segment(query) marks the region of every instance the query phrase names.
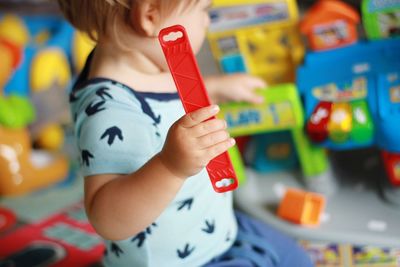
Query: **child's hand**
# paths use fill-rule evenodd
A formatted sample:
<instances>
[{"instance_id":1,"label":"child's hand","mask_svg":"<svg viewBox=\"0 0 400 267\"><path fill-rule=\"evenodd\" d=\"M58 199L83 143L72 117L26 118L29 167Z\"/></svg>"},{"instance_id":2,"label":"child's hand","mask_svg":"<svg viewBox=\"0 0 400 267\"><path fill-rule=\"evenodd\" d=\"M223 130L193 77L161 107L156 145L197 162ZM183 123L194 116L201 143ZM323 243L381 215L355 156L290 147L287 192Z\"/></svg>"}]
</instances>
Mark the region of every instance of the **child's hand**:
<instances>
[{"instance_id":1,"label":"child's hand","mask_svg":"<svg viewBox=\"0 0 400 267\"><path fill-rule=\"evenodd\" d=\"M204 79L206 87L209 93L211 100L215 103L229 102L230 101L238 102L242 101L257 104L263 103L264 99L260 96L255 93L255 89L260 88L264 88L268 85L260 78L243 73L237 73L233 74L214 76L208 77Z\"/></svg>"},{"instance_id":2,"label":"child's hand","mask_svg":"<svg viewBox=\"0 0 400 267\"><path fill-rule=\"evenodd\" d=\"M159 155L162 162L173 174L181 178L186 178L194 175L201 171L208 164L210 160L224 152L229 148L233 146L235 142L233 138L231 138L226 130L226 121L218 119L206 120L218 113L219 107L213 104L212 106L203 108L191 113L187 114L173 124L168 133L166 141L162 150Z\"/></svg>"}]
</instances>

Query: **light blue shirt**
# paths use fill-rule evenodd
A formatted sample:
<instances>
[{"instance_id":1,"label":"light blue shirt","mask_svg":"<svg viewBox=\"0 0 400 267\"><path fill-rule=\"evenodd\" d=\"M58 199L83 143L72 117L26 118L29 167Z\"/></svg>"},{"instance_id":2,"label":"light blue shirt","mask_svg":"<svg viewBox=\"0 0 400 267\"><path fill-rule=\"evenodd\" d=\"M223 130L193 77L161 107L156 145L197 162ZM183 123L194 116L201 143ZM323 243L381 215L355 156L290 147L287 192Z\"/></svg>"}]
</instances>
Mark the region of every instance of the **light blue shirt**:
<instances>
[{"instance_id":1,"label":"light blue shirt","mask_svg":"<svg viewBox=\"0 0 400 267\"><path fill-rule=\"evenodd\" d=\"M74 119L78 147L81 154L81 168L84 176L109 173L125 174L135 172L162 149L168 130L172 124L185 113L177 94L137 92L126 86L111 80L97 78L86 82L75 88L70 97L71 109ZM230 248L237 234L237 227L232 205L232 193L219 194L213 191L207 171L203 170L198 174L187 179L175 198L155 221L140 233L125 240L116 242L106 241L106 254L104 261L105 266L129 267L152 266L161 267L200 266Z\"/></svg>"}]
</instances>

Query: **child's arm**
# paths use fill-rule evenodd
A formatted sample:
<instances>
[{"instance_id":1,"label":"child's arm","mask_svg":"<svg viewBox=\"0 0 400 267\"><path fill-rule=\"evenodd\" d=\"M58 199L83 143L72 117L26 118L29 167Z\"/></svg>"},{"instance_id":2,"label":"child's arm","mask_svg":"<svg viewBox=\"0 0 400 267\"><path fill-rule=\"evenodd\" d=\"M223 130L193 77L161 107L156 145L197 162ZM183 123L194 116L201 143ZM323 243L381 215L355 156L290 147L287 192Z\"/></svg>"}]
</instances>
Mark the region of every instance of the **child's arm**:
<instances>
[{"instance_id":1,"label":"child's arm","mask_svg":"<svg viewBox=\"0 0 400 267\"><path fill-rule=\"evenodd\" d=\"M123 175L113 174L89 176L85 178L85 205L88 216L92 224L100 235L109 240L121 240L137 234L153 222L173 199L183 184L187 177L195 175L205 167L211 159L225 151L235 143L226 131L226 124L223 120L215 119L204 121L218 113L218 107L212 106L197 110L184 116L173 125L169 131L166 142L161 152L154 157L134 173Z\"/></svg>"},{"instance_id":2,"label":"child's arm","mask_svg":"<svg viewBox=\"0 0 400 267\"><path fill-rule=\"evenodd\" d=\"M211 99L214 103L220 103L225 102L232 101L236 102L243 101L251 103L259 104L263 102L263 98L255 94L255 89L260 88L266 88L266 83L260 78L243 73L236 73L234 74L228 74L212 76L205 77L204 79L209 95Z\"/></svg>"}]
</instances>

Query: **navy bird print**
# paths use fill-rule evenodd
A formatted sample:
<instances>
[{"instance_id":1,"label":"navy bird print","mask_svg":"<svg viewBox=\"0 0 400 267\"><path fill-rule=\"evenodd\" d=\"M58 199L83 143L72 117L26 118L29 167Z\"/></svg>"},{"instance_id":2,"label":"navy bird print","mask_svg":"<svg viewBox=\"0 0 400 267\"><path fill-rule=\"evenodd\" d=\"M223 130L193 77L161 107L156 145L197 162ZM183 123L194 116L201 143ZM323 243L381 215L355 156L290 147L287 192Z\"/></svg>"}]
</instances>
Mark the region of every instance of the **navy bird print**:
<instances>
[{"instance_id":1,"label":"navy bird print","mask_svg":"<svg viewBox=\"0 0 400 267\"><path fill-rule=\"evenodd\" d=\"M192 254L195 249L195 247L190 248L190 245L187 243L184 248L183 250L179 250L178 248L177 253L179 258L183 259L187 257L191 254Z\"/></svg>"},{"instance_id":2,"label":"navy bird print","mask_svg":"<svg viewBox=\"0 0 400 267\"><path fill-rule=\"evenodd\" d=\"M89 116L91 116L97 113L106 109L105 107L101 107L105 104L105 101L101 101L94 104L94 102L91 102L87 107L85 110L86 114Z\"/></svg>"},{"instance_id":3,"label":"navy bird print","mask_svg":"<svg viewBox=\"0 0 400 267\"><path fill-rule=\"evenodd\" d=\"M137 247L141 247L144 243L148 235L151 235L152 233L151 226L156 227L157 225L156 223L152 223L152 225L146 228L146 230L141 232L131 239L131 242L133 242L137 241Z\"/></svg>"},{"instance_id":4,"label":"navy bird print","mask_svg":"<svg viewBox=\"0 0 400 267\"><path fill-rule=\"evenodd\" d=\"M110 89L106 87L103 87L101 88L96 91L96 95L100 97L101 97L101 99L105 101L107 96L109 99L113 99L112 95L107 92L107 91L111 90Z\"/></svg>"},{"instance_id":5,"label":"navy bird print","mask_svg":"<svg viewBox=\"0 0 400 267\"><path fill-rule=\"evenodd\" d=\"M186 206L187 208L187 210L191 210L192 205L194 200L193 198L189 198L185 200L178 202L180 203L178 209L176 210L180 211L184 209Z\"/></svg>"},{"instance_id":6,"label":"navy bird print","mask_svg":"<svg viewBox=\"0 0 400 267\"><path fill-rule=\"evenodd\" d=\"M82 163L86 165L86 166L90 166L90 159L93 159L94 157L95 156L91 154L90 151L86 150L82 150L81 153L81 155Z\"/></svg>"},{"instance_id":7,"label":"navy bird print","mask_svg":"<svg viewBox=\"0 0 400 267\"><path fill-rule=\"evenodd\" d=\"M130 89L130 88L123 84L113 81L112 84L129 89L129 91L133 93L138 101L140 102L142 111L147 115L153 120L155 126L159 124L161 120L161 116L156 116L150 106L147 102L144 97L139 94L135 91Z\"/></svg>"},{"instance_id":8,"label":"navy bird print","mask_svg":"<svg viewBox=\"0 0 400 267\"><path fill-rule=\"evenodd\" d=\"M207 220L205 221L206 227L201 229L203 230L202 231L206 233L210 234L214 233L215 229L215 220L214 220L211 222Z\"/></svg>"},{"instance_id":9,"label":"navy bird print","mask_svg":"<svg viewBox=\"0 0 400 267\"><path fill-rule=\"evenodd\" d=\"M121 256L119 255L124 253L124 251L115 243L111 243L111 253L114 253L117 257Z\"/></svg>"},{"instance_id":10,"label":"navy bird print","mask_svg":"<svg viewBox=\"0 0 400 267\"><path fill-rule=\"evenodd\" d=\"M117 126L113 126L113 127L108 128L102 135L100 139L101 140L107 137L108 137L108 141L107 142L110 146L113 144L116 137L120 140L123 141L123 135L121 129L120 130Z\"/></svg>"}]
</instances>

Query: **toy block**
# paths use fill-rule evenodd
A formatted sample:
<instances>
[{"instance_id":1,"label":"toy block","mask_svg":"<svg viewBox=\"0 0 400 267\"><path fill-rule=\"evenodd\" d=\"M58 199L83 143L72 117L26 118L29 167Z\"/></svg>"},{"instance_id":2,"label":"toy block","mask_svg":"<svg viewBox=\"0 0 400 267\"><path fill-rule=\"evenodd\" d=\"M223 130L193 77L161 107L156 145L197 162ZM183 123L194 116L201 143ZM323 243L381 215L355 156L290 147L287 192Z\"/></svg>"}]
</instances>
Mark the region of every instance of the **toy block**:
<instances>
[{"instance_id":1,"label":"toy block","mask_svg":"<svg viewBox=\"0 0 400 267\"><path fill-rule=\"evenodd\" d=\"M319 225L320 221L320 216L324 210L325 204L325 199L323 195L315 193L303 191L298 189L288 188L279 206L278 211L278 216L286 220L290 221L294 223L303 225L308 226L315 226Z\"/></svg>"}]
</instances>

